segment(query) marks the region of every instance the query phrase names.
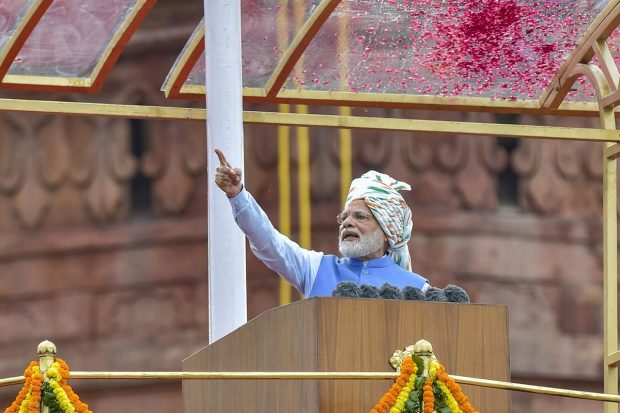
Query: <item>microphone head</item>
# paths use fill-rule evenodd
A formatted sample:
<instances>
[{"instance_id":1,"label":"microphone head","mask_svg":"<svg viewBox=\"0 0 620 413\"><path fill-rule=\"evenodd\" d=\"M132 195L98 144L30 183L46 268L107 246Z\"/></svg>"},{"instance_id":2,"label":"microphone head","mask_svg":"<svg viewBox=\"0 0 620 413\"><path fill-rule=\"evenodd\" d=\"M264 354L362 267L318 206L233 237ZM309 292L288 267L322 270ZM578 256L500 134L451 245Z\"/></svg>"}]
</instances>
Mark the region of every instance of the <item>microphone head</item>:
<instances>
[{"instance_id":1,"label":"microphone head","mask_svg":"<svg viewBox=\"0 0 620 413\"><path fill-rule=\"evenodd\" d=\"M344 297L355 298L360 297L360 287L355 284L354 282L350 281L345 281L337 284L336 288L331 295L334 297Z\"/></svg>"},{"instance_id":2,"label":"microphone head","mask_svg":"<svg viewBox=\"0 0 620 413\"><path fill-rule=\"evenodd\" d=\"M410 286L406 286L402 291L404 300L408 300L419 301L423 301L426 299L425 294L421 289L414 287Z\"/></svg>"},{"instance_id":3,"label":"microphone head","mask_svg":"<svg viewBox=\"0 0 620 413\"><path fill-rule=\"evenodd\" d=\"M386 299L394 299L399 300L403 299L403 295L400 289L399 288L388 283L384 283L380 288L379 291L381 298Z\"/></svg>"},{"instance_id":4,"label":"microphone head","mask_svg":"<svg viewBox=\"0 0 620 413\"><path fill-rule=\"evenodd\" d=\"M380 298L380 293L379 288L376 287L368 284L362 284L360 288L360 297L363 298Z\"/></svg>"},{"instance_id":5,"label":"microphone head","mask_svg":"<svg viewBox=\"0 0 620 413\"><path fill-rule=\"evenodd\" d=\"M464 289L460 287L455 285L449 284L443 290L446 297L449 302L470 303L470 299L467 293Z\"/></svg>"},{"instance_id":6,"label":"microphone head","mask_svg":"<svg viewBox=\"0 0 620 413\"><path fill-rule=\"evenodd\" d=\"M448 300L443 290L439 288L435 287L430 287L425 291L426 301L443 302L447 302Z\"/></svg>"}]
</instances>

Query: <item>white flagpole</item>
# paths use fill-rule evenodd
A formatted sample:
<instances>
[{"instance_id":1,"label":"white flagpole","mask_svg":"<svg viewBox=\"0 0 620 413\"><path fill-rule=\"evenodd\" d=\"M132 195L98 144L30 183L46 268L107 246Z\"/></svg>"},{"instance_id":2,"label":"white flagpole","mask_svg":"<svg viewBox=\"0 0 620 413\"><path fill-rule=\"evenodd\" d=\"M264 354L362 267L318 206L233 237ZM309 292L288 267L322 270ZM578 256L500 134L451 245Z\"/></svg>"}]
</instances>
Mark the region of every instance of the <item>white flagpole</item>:
<instances>
[{"instance_id":1,"label":"white flagpole","mask_svg":"<svg viewBox=\"0 0 620 413\"><path fill-rule=\"evenodd\" d=\"M226 195L214 185L215 172L219 162L214 152L215 148L222 149L230 163L235 166L244 167L242 103L241 37L240 0L204 0L205 17L207 116L207 131L208 209L209 343L212 343L247 322L245 238L234 222Z\"/></svg>"}]
</instances>

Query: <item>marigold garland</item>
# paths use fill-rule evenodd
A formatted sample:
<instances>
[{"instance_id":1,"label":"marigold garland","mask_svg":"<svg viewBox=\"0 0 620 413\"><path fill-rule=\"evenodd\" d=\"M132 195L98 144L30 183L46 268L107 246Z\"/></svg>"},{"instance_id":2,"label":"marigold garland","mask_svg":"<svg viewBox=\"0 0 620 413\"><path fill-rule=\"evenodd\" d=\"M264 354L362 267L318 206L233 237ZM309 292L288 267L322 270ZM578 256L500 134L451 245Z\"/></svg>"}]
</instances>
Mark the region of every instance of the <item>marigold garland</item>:
<instances>
[{"instance_id":1,"label":"marigold garland","mask_svg":"<svg viewBox=\"0 0 620 413\"><path fill-rule=\"evenodd\" d=\"M390 413L401 413L405 409L405 405L409 397L409 395L413 389L415 385L415 381L417 378L417 367L414 362L413 367L413 371L410 376L406 384L402 389L396 399L394 406L390 409Z\"/></svg>"},{"instance_id":2,"label":"marigold garland","mask_svg":"<svg viewBox=\"0 0 620 413\"><path fill-rule=\"evenodd\" d=\"M451 412L462 413L464 413L462 411L459 407L457 402L449 390L444 383L439 380L435 380L437 381L435 382L441 390L444 397L447 405Z\"/></svg>"},{"instance_id":3,"label":"marigold garland","mask_svg":"<svg viewBox=\"0 0 620 413\"><path fill-rule=\"evenodd\" d=\"M459 385L446 373L445 368L440 364L437 372L439 380L444 383L454 397L457 402L460 409L465 413L479 413L473 407L470 403L466 395L462 391Z\"/></svg>"},{"instance_id":4,"label":"marigold garland","mask_svg":"<svg viewBox=\"0 0 620 413\"><path fill-rule=\"evenodd\" d=\"M71 403L75 407L76 412L81 413L92 413L89 409L88 405L82 402L79 397L74 391L67 383L67 380L70 376L69 368L66 362L60 358L56 358L55 361L58 362L61 379L59 383L62 389L67 395Z\"/></svg>"},{"instance_id":5,"label":"marigold garland","mask_svg":"<svg viewBox=\"0 0 620 413\"><path fill-rule=\"evenodd\" d=\"M421 358L415 356L404 358L399 376L388 392L386 392L370 413L433 413L436 408L443 411L447 407L451 413L478 413L473 407L459 386L446 372L444 367L437 360L431 360L428 365L428 376L417 376L418 369L416 361L422 366Z\"/></svg>"},{"instance_id":6,"label":"marigold garland","mask_svg":"<svg viewBox=\"0 0 620 413\"><path fill-rule=\"evenodd\" d=\"M411 375L416 373L417 368L411 357L408 357L403 360L399 377L387 393L386 392L377 404L371 411L371 413L385 413L389 408L395 404L403 388L408 382Z\"/></svg>"},{"instance_id":7,"label":"marigold garland","mask_svg":"<svg viewBox=\"0 0 620 413\"><path fill-rule=\"evenodd\" d=\"M26 369L24 373L25 381L24 385L20 390L15 400L9 407L4 410L4 413L15 413L19 412L22 404L25 400L30 388L31 379L32 371L32 367L38 366L38 362L33 361Z\"/></svg>"},{"instance_id":8,"label":"marigold garland","mask_svg":"<svg viewBox=\"0 0 620 413\"><path fill-rule=\"evenodd\" d=\"M433 379L430 377L425 380L423 391L423 407L424 413L433 413L434 409L434 400L435 400L432 388Z\"/></svg>"},{"instance_id":9,"label":"marigold garland","mask_svg":"<svg viewBox=\"0 0 620 413\"><path fill-rule=\"evenodd\" d=\"M30 398L28 408L28 413L39 413L41 404L41 390L44 378L40 371L39 366L33 366L32 371L32 376L30 386Z\"/></svg>"},{"instance_id":10,"label":"marigold garland","mask_svg":"<svg viewBox=\"0 0 620 413\"><path fill-rule=\"evenodd\" d=\"M28 411L28 407L30 403L31 394L30 391L29 391L21 405L19 411L19 413L27 413Z\"/></svg>"},{"instance_id":11,"label":"marigold garland","mask_svg":"<svg viewBox=\"0 0 620 413\"><path fill-rule=\"evenodd\" d=\"M4 410L4 413L39 413L42 402L50 407L50 413L93 413L89 409L87 404L83 403L66 381L70 374L67 362L57 357L46 372L48 380L44 383L44 378L40 371L39 362L32 361L24 373L25 379L25 383L11 406Z\"/></svg>"}]
</instances>

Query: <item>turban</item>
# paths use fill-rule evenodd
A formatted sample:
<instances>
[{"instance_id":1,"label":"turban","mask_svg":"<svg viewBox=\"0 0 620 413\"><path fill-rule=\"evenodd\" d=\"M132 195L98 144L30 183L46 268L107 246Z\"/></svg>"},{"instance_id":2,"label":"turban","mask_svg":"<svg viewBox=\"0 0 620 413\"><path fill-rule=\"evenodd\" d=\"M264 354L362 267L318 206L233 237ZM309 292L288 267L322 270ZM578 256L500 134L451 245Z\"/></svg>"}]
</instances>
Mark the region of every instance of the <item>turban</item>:
<instances>
[{"instance_id":1,"label":"turban","mask_svg":"<svg viewBox=\"0 0 620 413\"><path fill-rule=\"evenodd\" d=\"M362 199L374 215L387 238L388 244L388 253L395 263L407 270L411 271L411 260L407 244L411 237L413 224L411 211L398 191L411 189L410 185L396 180L387 175L374 171L370 171L352 181L345 204L345 209L353 200Z\"/></svg>"}]
</instances>

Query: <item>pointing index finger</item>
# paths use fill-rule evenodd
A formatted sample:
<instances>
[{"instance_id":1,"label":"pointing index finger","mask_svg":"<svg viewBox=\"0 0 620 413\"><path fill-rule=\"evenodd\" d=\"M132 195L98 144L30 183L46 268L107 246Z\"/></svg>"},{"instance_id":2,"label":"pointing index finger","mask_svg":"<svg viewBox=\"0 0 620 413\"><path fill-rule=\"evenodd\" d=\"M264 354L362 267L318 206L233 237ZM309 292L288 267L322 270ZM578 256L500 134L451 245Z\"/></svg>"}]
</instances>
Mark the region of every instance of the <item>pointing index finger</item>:
<instances>
[{"instance_id":1,"label":"pointing index finger","mask_svg":"<svg viewBox=\"0 0 620 413\"><path fill-rule=\"evenodd\" d=\"M232 167L228 162L225 156L221 150L219 149L215 149L215 152L220 162L221 166L225 166L231 168L232 170Z\"/></svg>"}]
</instances>

